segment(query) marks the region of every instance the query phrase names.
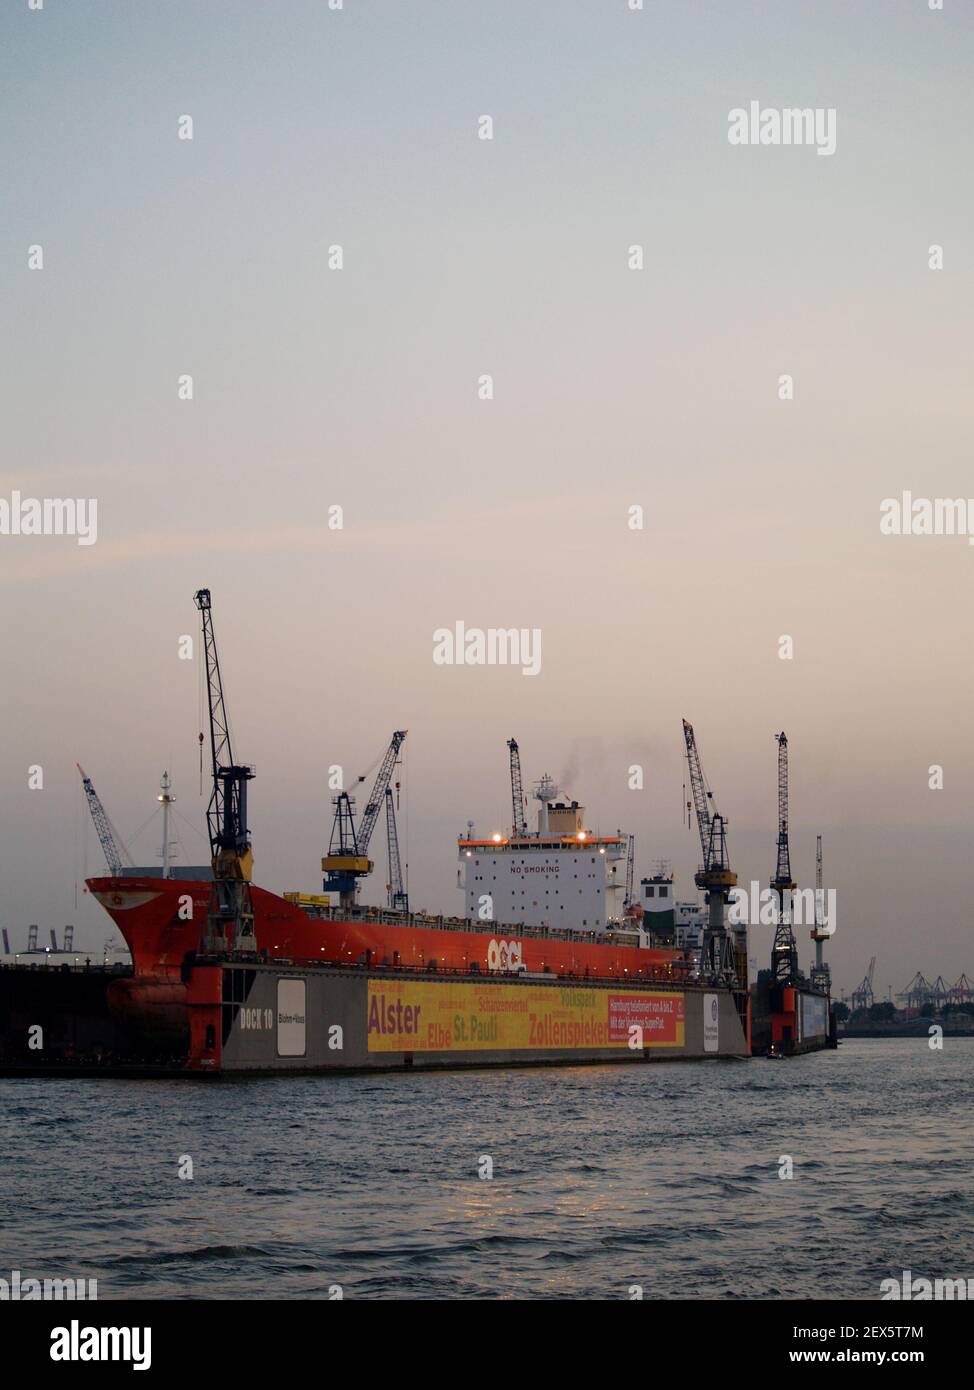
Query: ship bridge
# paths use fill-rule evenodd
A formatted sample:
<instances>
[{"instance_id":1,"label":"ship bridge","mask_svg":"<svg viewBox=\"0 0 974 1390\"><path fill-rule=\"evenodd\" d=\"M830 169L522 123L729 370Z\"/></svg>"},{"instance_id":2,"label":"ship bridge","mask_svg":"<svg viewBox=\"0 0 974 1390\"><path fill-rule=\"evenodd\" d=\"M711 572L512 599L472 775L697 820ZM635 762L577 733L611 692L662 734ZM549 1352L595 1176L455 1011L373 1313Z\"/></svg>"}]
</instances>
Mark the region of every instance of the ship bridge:
<instances>
[{"instance_id":1,"label":"ship bridge","mask_svg":"<svg viewBox=\"0 0 974 1390\"><path fill-rule=\"evenodd\" d=\"M487 838L477 838L472 831L458 839L458 885L465 893L465 917L472 922L545 927L554 930L601 931L622 917L628 837L620 832L609 836L595 835L584 827L584 807L573 802L542 804L537 832L520 835L494 834Z\"/></svg>"}]
</instances>

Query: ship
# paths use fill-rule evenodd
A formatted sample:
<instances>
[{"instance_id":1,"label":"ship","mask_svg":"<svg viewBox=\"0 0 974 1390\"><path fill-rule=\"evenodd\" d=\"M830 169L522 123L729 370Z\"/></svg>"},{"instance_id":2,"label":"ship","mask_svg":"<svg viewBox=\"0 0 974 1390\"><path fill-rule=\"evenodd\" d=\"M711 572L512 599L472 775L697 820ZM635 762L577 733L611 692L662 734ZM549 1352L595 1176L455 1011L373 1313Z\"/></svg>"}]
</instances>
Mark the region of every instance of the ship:
<instances>
[{"instance_id":1,"label":"ship","mask_svg":"<svg viewBox=\"0 0 974 1390\"><path fill-rule=\"evenodd\" d=\"M246 952L222 952L210 959L201 948L201 926L210 910L213 882L129 875L91 878L86 885L117 927L131 951L134 974L109 986L109 1003L114 1016L139 1035L139 1051L181 1055L188 1071L353 1069L623 1060L663 1056L748 1055L747 990L714 989L698 977L692 952L678 948L624 901L629 837L621 832L602 836L586 828L584 806L558 799L558 790L547 776L537 785L538 828L479 838L471 828L458 838L458 887L464 894L465 915L444 916L331 902L332 894L274 893L252 885L253 937Z\"/></svg>"},{"instance_id":2,"label":"ship","mask_svg":"<svg viewBox=\"0 0 974 1390\"><path fill-rule=\"evenodd\" d=\"M173 797L167 773L161 791L164 826L161 872L126 867L117 835L87 775L78 767L110 872L86 882L123 937L132 956L131 974L94 986L83 1035L91 1042L104 1021L102 1056L115 1068L154 1068L188 1076L620 1062L750 1056L752 1039L746 929L728 924L727 909L737 879L728 862L726 828L703 776L692 726L683 722L703 860L693 880L707 902L706 918L673 904L673 880L662 873L642 882L643 903L634 896L634 838L620 831L604 835L588 826L585 808L544 775L534 786L537 824L529 830L517 741L510 738L511 828L478 836L472 821L457 839L457 888L465 895L462 915L436 916L411 910L399 859L393 778L407 730L395 731L359 819L348 791L338 792L321 893L274 893L255 884L246 800L255 769L233 757L208 589L193 596L202 616L212 775L207 821L212 859L209 873L177 871L170 861L167 817ZM64 984L43 1021L48 1041L43 1058L27 1058L12 984L1 1050L12 1065L61 1070L69 1063L60 1040L73 1037ZM368 844L384 807L389 855L388 905L383 909L359 903L362 881L374 870ZM783 1044L798 1040L787 1009L804 1005L771 1000ZM818 1030L821 1009L807 1009L811 1028ZM824 1047L817 1034L801 1044Z\"/></svg>"}]
</instances>

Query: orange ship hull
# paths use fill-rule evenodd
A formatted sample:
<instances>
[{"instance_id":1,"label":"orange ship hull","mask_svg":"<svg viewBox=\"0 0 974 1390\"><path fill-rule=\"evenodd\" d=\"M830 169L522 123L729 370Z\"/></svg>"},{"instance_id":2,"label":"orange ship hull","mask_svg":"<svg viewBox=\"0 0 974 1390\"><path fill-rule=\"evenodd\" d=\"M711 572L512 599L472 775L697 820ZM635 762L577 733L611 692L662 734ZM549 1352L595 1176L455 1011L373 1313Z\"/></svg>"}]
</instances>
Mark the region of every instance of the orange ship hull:
<instances>
[{"instance_id":1,"label":"orange ship hull","mask_svg":"<svg viewBox=\"0 0 974 1390\"><path fill-rule=\"evenodd\" d=\"M349 916L330 909L309 910L254 885L252 894L257 951L266 960L498 974L515 973L560 975L582 978L648 980L684 979L690 967L683 952L598 941L593 934L538 933L495 924L477 930L461 919L411 917L362 907ZM88 880L88 888L114 921L131 951L137 979L179 979L187 953L197 951L210 900L210 883L152 878L100 878Z\"/></svg>"}]
</instances>

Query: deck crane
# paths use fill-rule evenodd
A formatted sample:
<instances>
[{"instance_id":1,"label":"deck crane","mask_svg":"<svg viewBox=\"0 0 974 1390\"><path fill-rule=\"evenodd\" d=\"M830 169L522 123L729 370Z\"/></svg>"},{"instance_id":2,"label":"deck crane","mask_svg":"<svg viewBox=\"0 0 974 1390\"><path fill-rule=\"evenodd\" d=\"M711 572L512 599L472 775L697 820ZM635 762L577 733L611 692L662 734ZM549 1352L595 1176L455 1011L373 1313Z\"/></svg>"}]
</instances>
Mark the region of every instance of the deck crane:
<instances>
[{"instance_id":1,"label":"deck crane","mask_svg":"<svg viewBox=\"0 0 974 1390\"><path fill-rule=\"evenodd\" d=\"M816 845L816 880L814 925L810 934L815 946L815 962L811 972L811 981L813 986L827 993L831 993L831 974L829 965L823 960L823 942L829 939L831 933L825 930L824 921L824 905L822 836L818 834Z\"/></svg>"},{"instance_id":2,"label":"deck crane","mask_svg":"<svg viewBox=\"0 0 974 1390\"><path fill-rule=\"evenodd\" d=\"M771 958L771 974L773 983L780 985L794 983L799 975L797 949L792 923L792 892L797 888L791 874L788 822L788 744L785 732L775 735L778 745L778 829L776 873L770 884L778 900L778 916Z\"/></svg>"},{"instance_id":3,"label":"deck crane","mask_svg":"<svg viewBox=\"0 0 974 1390\"><path fill-rule=\"evenodd\" d=\"M81 777L89 809L110 873L114 877L122 876L126 868L132 868L132 859L121 837L109 818L99 797L91 781L80 764L75 763Z\"/></svg>"},{"instance_id":4,"label":"deck crane","mask_svg":"<svg viewBox=\"0 0 974 1390\"><path fill-rule=\"evenodd\" d=\"M701 955L700 974L719 980L737 981L738 973L734 955L734 944L725 924L725 907L737 882L737 875L730 868L726 836L726 821L715 808L711 811L713 796L705 780L692 726L684 718L683 725L692 795L697 819L703 862L694 877L695 885L705 892L709 911Z\"/></svg>"},{"instance_id":5,"label":"deck crane","mask_svg":"<svg viewBox=\"0 0 974 1390\"><path fill-rule=\"evenodd\" d=\"M354 822L354 804L347 791L342 791L333 800L335 811L328 854L321 859L321 866L325 876L323 883L324 892L338 893L341 907L348 909L354 906L358 880L371 872L375 864L368 857L368 846L408 730L395 731L382 760L358 829ZM364 774L358 781L365 781Z\"/></svg>"},{"instance_id":6,"label":"deck crane","mask_svg":"<svg viewBox=\"0 0 974 1390\"><path fill-rule=\"evenodd\" d=\"M513 835L517 838L524 838L528 832L525 810L525 800L523 790L519 750L519 746L515 739L510 738L507 745L510 753L510 771L512 795L512 806L513 812L512 825Z\"/></svg>"},{"instance_id":7,"label":"deck crane","mask_svg":"<svg viewBox=\"0 0 974 1390\"><path fill-rule=\"evenodd\" d=\"M201 616L208 704L212 781L212 790L206 815L212 858L213 882L203 950L208 954L229 950L248 953L256 951L251 890L253 857L247 820L247 785L254 775L253 767L234 761L213 623L210 590L201 588L193 597Z\"/></svg>"},{"instance_id":8,"label":"deck crane","mask_svg":"<svg viewBox=\"0 0 974 1390\"><path fill-rule=\"evenodd\" d=\"M388 864L388 882L387 887L389 908L394 911L408 912L408 898L403 879L395 814L394 797L391 787L387 787L385 793Z\"/></svg>"}]
</instances>

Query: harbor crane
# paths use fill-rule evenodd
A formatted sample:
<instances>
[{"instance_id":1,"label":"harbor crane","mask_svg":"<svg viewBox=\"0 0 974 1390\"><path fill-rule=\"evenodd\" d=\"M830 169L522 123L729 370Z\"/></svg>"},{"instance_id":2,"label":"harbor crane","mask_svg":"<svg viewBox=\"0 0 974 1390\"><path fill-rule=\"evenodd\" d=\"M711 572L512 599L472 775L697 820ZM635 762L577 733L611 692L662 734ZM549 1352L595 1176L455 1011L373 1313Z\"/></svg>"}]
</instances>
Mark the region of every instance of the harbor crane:
<instances>
[{"instance_id":1,"label":"harbor crane","mask_svg":"<svg viewBox=\"0 0 974 1390\"><path fill-rule=\"evenodd\" d=\"M950 995L951 1003L957 1004L974 1002L974 991L964 972L951 988Z\"/></svg>"},{"instance_id":2,"label":"harbor crane","mask_svg":"<svg viewBox=\"0 0 974 1390\"><path fill-rule=\"evenodd\" d=\"M212 858L213 882L203 950L209 954L230 950L251 954L256 950L251 889L253 857L247 820L247 784L255 776L253 766L236 762L233 755L212 615L210 590L201 588L193 597L201 616L210 736L212 787L207 813L207 822Z\"/></svg>"},{"instance_id":3,"label":"harbor crane","mask_svg":"<svg viewBox=\"0 0 974 1390\"><path fill-rule=\"evenodd\" d=\"M705 891L709 912L704 934L700 968L702 974L717 980L735 981L738 974L734 957L734 944L725 922L725 907L737 882L737 875L730 868L726 834L727 823L713 805L713 794L706 783L692 726L684 718L683 727L693 802L695 807L703 861L693 878L697 887Z\"/></svg>"},{"instance_id":4,"label":"harbor crane","mask_svg":"<svg viewBox=\"0 0 974 1390\"><path fill-rule=\"evenodd\" d=\"M375 866L368 856L368 847L408 730L395 731L382 760L358 828L354 820L354 802L347 791L340 792L333 800L335 811L328 854L321 859L321 866L325 876L323 883L324 892L338 893L341 907L346 908L354 907L358 881L369 874ZM364 782L366 773L358 779Z\"/></svg>"},{"instance_id":5,"label":"harbor crane","mask_svg":"<svg viewBox=\"0 0 974 1390\"><path fill-rule=\"evenodd\" d=\"M510 753L510 771L512 795L512 830L515 838L524 838L528 832L525 809L526 805L523 790L519 746L515 739L510 738L507 745Z\"/></svg>"},{"instance_id":6,"label":"harbor crane","mask_svg":"<svg viewBox=\"0 0 974 1390\"><path fill-rule=\"evenodd\" d=\"M862 982L851 994L851 1007L853 1011L870 1007L874 1004L875 1000L873 989L873 979L877 957L873 956L870 961L867 973Z\"/></svg>"},{"instance_id":7,"label":"harbor crane","mask_svg":"<svg viewBox=\"0 0 974 1390\"><path fill-rule=\"evenodd\" d=\"M792 923L792 894L796 887L791 871L788 823L789 796L788 787L788 744L785 732L775 735L778 743L778 828L776 872L770 884L778 899L778 915L771 957L771 974L773 982L778 985L793 984L799 975L797 950Z\"/></svg>"},{"instance_id":8,"label":"harbor crane","mask_svg":"<svg viewBox=\"0 0 974 1390\"><path fill-rule=\"evenodd\" d=\"M408 895L405 888L402 870L395 813L394 796L391 787L387 787L385 793L388 866L388 879L387 890L389 908L394 911L408 912Z\"/></svg>"},{"instance_id":9,"label":"harbor crane","mask_svg":"<svg viewBox=\"0 0 974 1390\"><path fill-rule=\"evenodd\" d=\"M80 764L76 763L82 782L89 809L106 861L110 874L114 877L122 876L126 868L132 868L132 859L121 837L109 818L99 797L91 781Z\"/></svg>"},{"instance_id":10,"label":"harbor crane","mask_svg":"<svg viewBox=\"0 0 974 1390\"><path fill-rule=\"evenodd\" d=\"M927 980L921 972L917 972L905 989L899 993L897 997L905 1002L907 1009L920 1013L934 1006L937 1001L937 988Z\"/></svg>"},{"instance_id":11,"label":"harbor crane","mask_svg":"<svg viewBox=\"0 0 974 1390\"><path fill-rule=\"evenodd\" d=\"M825 930L824 923L823 869L822 836L818 834L816 844L816 882L814 916L814 924L810 934L812 940L815 944L815 962L811 971L811 982L814 987L826 993L831 993L831 973L829 965L823 960L823 942L829 939L830 933Z\"/></svg>"}]
</instances>

